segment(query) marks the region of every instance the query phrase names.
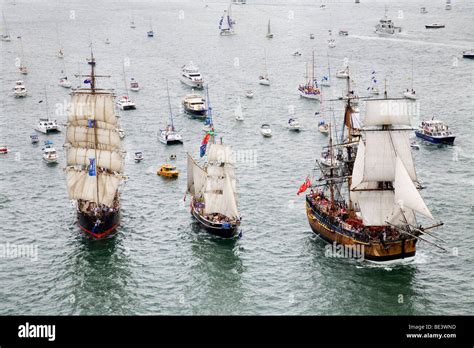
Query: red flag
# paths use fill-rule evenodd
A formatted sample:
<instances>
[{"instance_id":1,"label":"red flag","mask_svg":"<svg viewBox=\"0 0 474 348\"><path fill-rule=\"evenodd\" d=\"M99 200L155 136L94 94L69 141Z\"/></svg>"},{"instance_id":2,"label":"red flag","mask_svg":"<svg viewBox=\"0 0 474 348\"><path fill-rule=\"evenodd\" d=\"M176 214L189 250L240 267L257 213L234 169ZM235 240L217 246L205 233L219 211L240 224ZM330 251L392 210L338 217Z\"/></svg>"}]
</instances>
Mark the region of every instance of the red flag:
<instances>
[{"instance_id":1,"label":"red flag","mask_svg":"<svg viewBox=\"0 0 474 348\"><path fill-rule=\"evenodd\" d=\"M208 142L210 138L210 134L208 132L203 139L201 143L201 145L206 145Z\"/></svg>"},{"instance_id":2,"label":"red flag","mask_svg":"<svg viewBox=\"0 0 474 348\"><path fill-rule=\"evenodd\" d=\"M297 195L299 195L304 192L311 186L311 182L309 178L309 176L308 175L305 181L300 187L297 193Z\"/></svg>"}]
</instances>

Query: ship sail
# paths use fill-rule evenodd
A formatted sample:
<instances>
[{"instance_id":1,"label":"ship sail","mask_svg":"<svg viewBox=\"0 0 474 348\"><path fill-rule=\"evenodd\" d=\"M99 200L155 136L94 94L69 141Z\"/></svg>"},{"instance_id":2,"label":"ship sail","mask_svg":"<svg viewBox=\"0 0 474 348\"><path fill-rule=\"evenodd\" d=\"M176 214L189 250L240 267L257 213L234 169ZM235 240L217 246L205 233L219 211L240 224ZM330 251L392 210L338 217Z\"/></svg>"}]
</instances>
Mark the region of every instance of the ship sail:
<instances>
[{"instance_id":1,"label":"ship sail","mask_svg":"<svg viewBox=\"0 0 474 348\"><path fill-rule=\"evenodd\" d=\"M392 100L384 100L366 101L366 115L364 125L377 126L383 128L365 128L365 143L360 139L352 173L351 196L359 209L365 226L384 226L390 224L416 224L415 213L419 213L429 218L434 219L420 195L415 185L417 178L413 160L411 153L408 132L404 129L391 127L401 125L410 125L410 120L406 101Z\"/></svg>"}]
</instances>

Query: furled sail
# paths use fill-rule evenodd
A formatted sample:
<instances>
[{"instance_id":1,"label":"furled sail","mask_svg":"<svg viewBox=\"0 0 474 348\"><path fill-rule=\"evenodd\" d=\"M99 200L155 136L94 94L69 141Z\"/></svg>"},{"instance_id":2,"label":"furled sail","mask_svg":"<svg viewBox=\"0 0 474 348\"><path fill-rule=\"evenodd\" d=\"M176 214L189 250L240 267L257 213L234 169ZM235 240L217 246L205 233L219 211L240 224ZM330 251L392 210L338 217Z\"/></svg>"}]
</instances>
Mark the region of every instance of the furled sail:
<instances>
[{"instance_id":1,"label":"furled sail","mask_svg":"<svg viewBox=\"0 0 474 348\"><path fill-rule=\"evenodd\" d=\"M406 100L367 100L365 104L366 109L366 113L364 121L364 126L396 125L410 125L411 123L410 116L413 112L412 108L414 108L413 104L408 103Z\"/></svg>"},{"instance_id":2,"label":"furled sail","mask_svg":"<svg viewBox=\"0 0 474 348\"><path fill-rule=\"evenodd\" d=\"M80 171L72 169L66 170L67 176L67 183L69 198L75 200L80 199L105 205L111 207L113 204L114 199L119 186L123 179L122 176L103 173L97 176L90 176L87 171Z\"/></svg>"},{"instance_id":3,"label":"furled sail","mask_svg":"<svg viewBox=\"0 0 474 348\"><path fill-rule=\"evenodd\" d=\"M81 121L94 120L101 121L109 124L115 126L117 125L117 118L115 114L113 94L109 93L101 93L93 94L79 91L72 93L71 107L69 111L68 120L73 125L77 122Z\"/></svg>"},{"instance_id":4,"label":"furled sail","mask_svg":"<svg viewBox=\"0 0 474 348\"><path fill-rule=\"evenodd\" d=\"M121 154L115 151L99 150L72 147L67 150L67 165L81 165L88 166L90 163L89 158L96 158L96 163L98 167L109 169L111 171L122 172L123 168L123 159Z\"/></svg>"}]
</instances>

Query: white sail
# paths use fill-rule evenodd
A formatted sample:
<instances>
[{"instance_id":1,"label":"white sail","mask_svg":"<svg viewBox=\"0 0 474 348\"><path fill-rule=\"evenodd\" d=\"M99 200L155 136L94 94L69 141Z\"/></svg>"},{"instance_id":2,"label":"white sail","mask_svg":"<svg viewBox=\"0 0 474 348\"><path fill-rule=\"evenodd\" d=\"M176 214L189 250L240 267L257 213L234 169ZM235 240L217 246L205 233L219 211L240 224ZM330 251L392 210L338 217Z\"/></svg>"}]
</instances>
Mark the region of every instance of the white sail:
<instances>
[{"instance_id":1,"label":"white sail","mask_svg":"<svg viewBox=\"0 0 474 348\"><path fill-rule=\"evenodd\" d=\"M390 219L394 210L394 190L377 190L377 183L363 183L359 189L368 191L352 191L352 197L354 201L358 206L360 210L364 224L367 226L381 226L388 225L387 221Z\"/></svg>"},{"instance_id":2,"label":"white sail","mask_svg":"<svg viewBox=\"0 0 474 348\"><path fill-rule=\"evenodd\" d=\"M67 172L67 183L69 198L75 200L80 199L108 206L112 206L117 191L120 184L123 179L119 176L103 173L98 176L90 176L87 171L80 171L69 169ZM97 183L98 185L98 191L97 188ZM97 190L98 192L98 198L97 195Z\"/></svg>"},{"instance_id":3,"label":"white sail","mask_svg":"<svg viewBox=\"0 0 474 348\"><path fill-rule=\"evenodd\" d=\"M365 146L362 140L363 139L360 139L357 150L357 153L353 168L351 186L351 190L357 187L362 182L364 178L363 174L364 174L365 149Z\"/></svg>"},{"instance_id":4,"label":"white sail","mask_svg":"<svg viewBox=\"0 0 474 348\"><path fill-rule=\"evenodd\" d=\"M206 173L201 167L196 164L193 168L194 186L196 196L197 195L201 196L204 190L206 184L207 176L206 178Z\"/></svg>"},{"instance_id":5,"label":"white sail","mask_svg":"<svg viewBox=\"0 0 474 348\"><path fill-rule=\"evenodd\" d=\"M396 157L400 157L413 181L417 181L417 177L410 148L409 134L405 131L368 131L366 134L366 141L364 154L364 163L363 182L388 181L394 181L395 177L395 173Z\"/></svg>"},{"instance_id":6,"label":"white sail","mask_svg":"<svg viewBox=\"0 0 474 348\"><path fill-rule=\"evenodd\" d=\"M102 121L114 126L117 126L117 120L115 113L113 95L109 93L102 93L92 94L79 91L72 93L71 107L68 116L68 121L73 125L78 123L74 123L83 120L81 121L93 120Z\"/></svg>"},{"instance_id":7,"label":"white sail","mask_svg":"<svg viewBox=\"0 0 474 348\"><path fill-rule=\"evenodd\" d=\"M235 157L233 152L231 148L228 146L220 144L211 144L209 148L208 155L207 154L209 163L210 162L231 163L231 164L235 163Z\"/></svg>"},{"instance_id":8,"label":"white sail","mask_svg":"<svg viewBox=\"0 0 474 348\"><path fill-rule=\"evenodd\" d=\"M397 158L396 163L396 173L394 185L395 191L395 201L397 205L404 209L408 208L431 219L434 219L431 213L425 203L423 199L416 188L407 172L405 167L400 158Z\"/></svg>"},{"instance_id":9,"label":"white sail","mask_svg":"<svg viewBox=\"0 0 474 348\"><path fill-rule=\"evenodd\" d=\"M77 126L70 126L67 128L66 141L69 142L73 147L92 148L96 145L97 149L110 151L117 150L121 150L121 140L119 135L117 131L113 130L83 127Z\"/></svg>"},{"instance_id":10,"label":"white sail","mask_svg":"<svg viewBox=\"0 0 474 348\"><path fill-rule=\"evenodd\" d=\"M224 215L232 218L238 218L239 216L239 212L238 212L236 196L231 180L228 176L226 176L224 186L223 195L223 199L224 208L225 212Z\"/></svg>"},{"instance_id":11,"label":"white sail","mask_svg":"<svg viewBox=\"0 0 474 348\"><path fill-rule=\"evenodd\" d=\"M224 13L219 23L219 29L222 31L224 31L232 29L232 25L231 20L226 10Z\"/></svg>"},{"instance_id":12,"label":"white sail","mask_svg":"<svg viewBox=\"0 0 474 348\"><path fill-rule=\"evenodd\" d=\"M206 185L206 191L204 195L205 199L205 208L204 210L206 214L215 213L219 213L231 218L237 218L239 215L237 207L237 201L236 201L230 178L226 176L227 177L216 177L208 178Z\"/></svg>"},{"instance_id":13,"label":"white sail","mask_svg":"<svg viewBox=\"0 0 474 348\"><path fill-rule=\"evenodd\" d=\"M365 104L366 109L366 113L364 121L365 126L394 125L411 125L410 116L414 111L414 105L409 103L405 100L367 100Z\"/></svg>"},{"instance_id":14,"label":"white sail","mask_svg":"<svg viewBox=\"0 0 474 348\"><path fill-rule=\"evenodd\" d=\"M115 151L99 150L72 147L67 150L67 165L83 165L88 166L90 163L89 158L96 158L96 162L97 166L111 170L111 171L122 172L123 168L123 159L121 154Z\"/></svg>"},{"instance_id":15,"label":"white sail","mask_svg":"<svg viewBox=\"0 0 474 348\"><path fill-rule=\"evenodd\" d=\"M195 195L194 175L193 175L195 163L191 156L190 156L188 152L187 157L187 192L191 194L191 195Z\"/></svg>"}]
</instances>

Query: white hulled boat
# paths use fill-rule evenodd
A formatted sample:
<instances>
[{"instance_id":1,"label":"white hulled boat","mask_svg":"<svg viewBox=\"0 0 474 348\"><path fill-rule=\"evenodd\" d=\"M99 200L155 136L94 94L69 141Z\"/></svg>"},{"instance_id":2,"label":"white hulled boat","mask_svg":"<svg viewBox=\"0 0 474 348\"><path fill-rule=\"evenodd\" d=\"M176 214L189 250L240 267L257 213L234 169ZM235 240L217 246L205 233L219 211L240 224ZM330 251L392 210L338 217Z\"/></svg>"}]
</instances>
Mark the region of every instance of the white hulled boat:
<instances>
[{"instance_id":1,"label":"white hulled boat","mask_svg":"<svg viewBox=\"0 0 474 348\"><path fill-rule=\"evenodd\" d=\"M332 30L329 30L329 34L328 45L329 48L333 48L336 47L336 43L335 40L332 36Z\"/></svg>"},{"instance_id":2,"label":"white hulled boat","mask_svg":"<svg viewBox=\"0 0 474 348\"><path fill-rule=\"evenodd\" d=\"M259 76L259 84L263 85L268 86L270 85L270 81L268 76L267 65L266 50L264 50L264 72L263 74Z\"/></svg>"},{"instance_id":3,"label":"white hulled boat","mask_svg":"<svg viewBox=\"0 0 474 348\"><path fill-rule=\"evenodd\" d=\"M385 14L384 16L375 27L375 33L381 36L390 36L400 32L402 28L398 27L395 27L394 23L393 22L387 15L387 9L385 9Z\"/></svg>"},{"instance_id":4,"label":"white hulled boat","mask_svg":"<svg viewBox=\"0 0 474 348\"><path fill-rule=\"evenodd\" d=\"M220 35L224 36L231 35L235 34L233 26L234 22L230 16L231 7L230 3L228 10L224 10L224 12L219 22L219 25Z\"/></svg>"},{"instance_id":5,"label":"white hulled boat","mask_svg":"<svg viewBox=\"0 0 474 348\"><path fill-rule=\"evenodd\" d=\"M180 81L185 84L194 88L198 88L199 89L203 88L204 82L201 74L198 67L193 64L192 60L189 64L185 65L182 66L182 72L180 77Z\"/></svg>"},{"instance_id":6,"label":"white hulled boat","mask_svg":"<svg viewBox=\"0 0 474 348\"><path fill-rule=\"evenodd\" d=\"M306 77L305 75L306 80L305 84L299 84L298 91L301 97L313 100L320 101L321 97L321 91L317 84L317 80L315 77L314 53L314 52L313 50L312 57L312 61L311 76L308 75L308 64L306 64Z\"/></svg>"},{"instance_id":7,"label":"white hulled boat","mask_svg":"<svg viewBox=\"0 0 474 348\"><path fill-rule=\"evenodd\" d=\"M267 32L266 37L269 38L273 38L273 32L272 34L270 24L270 20L269 18L267 28Z\"/></svg>"},{"instance_id":8,"label":"white hulled boat","mask_svg":"<svg viewBox=\"0 0 474 348\"><path fill-rule=\"evenodd\" d=\"M140 89L139 83L132 77L130 81L130 90L136 92L138 92Z\"/></svg>"},{"instance_id":9,"label":"white hulled boat","mask_svg":"<svg viewBox=\"0 0 474 348\"><path fill-rule=\"evenodd\" d=\"M44 142L45 147L43 149L43 159L46 163L50 164L57 163L58 159L58 156L56 150L53 146L53 142L52 142L48 140Z\"/></svg>"},{"instance_id":10,"label":"white hulled boat","mask_svg":"<svg viewBox=\"0 0 474 348\"><path fill-rule=\"evenodd\" d=\"M412 58L412 64L411 79L410 77L411 83L411 87L409 90L407 87L406 91L403 92L404 97L407 99L416 100L417 98L416 93L414 89L414 62Z\"/></svg>"},{"instance_id":11,"label":"white hulled boat","mask_svg":"<svg viewBox=\"0 0 474 348\"><path fill-rule=\"evenodd\" d=\"M28 70L26 65L25 63L23 47L22 38L20 35L18 38L20 42L21 52L20 62L19 71L22 74L28 74Z\"/></svg>"},{"instance_id":12,"label":"white hulled boat","mask_svg":"<svg viewBox=\"0 0 474 348\"><path fill-rule=\"evenodd\" d=\"M170 100L168 81L167 82L167 93L169 109L169 116L168 123L165 129L160 130L159 137L160 142L161 142L166 145L177 144L182 144L183 142L181 134L179 134L174 127L172 110Z\"/></svg>"},{"instance_id":13,"label":"white hulled boat","mask_svg":"<svg viewBox=\"0 0 474 348\"><path fill-rule=\"evenodd\" d=\"M294 118L290 118L288 122L288 127L290 131L299 131L301 127L301 126L298 120Z\"/></svg>"},{"instance_id":14,"label":"white hulled boat","mask_svg":"<svg viewBox=\"0 0 474 348\"><path fill-rule=\"evenodd\" d=\"M14 95L17 98L26 97L27 95L27 90L22 80L17 80L13 89Z\"/></svg>"},{"instance_id":15,"label":"white hulled boat","mask_svg":"<svg viewBox=\"0 0 474 348\"><path fill-rule=\"evenodd\" d=\"M260 130L261 134L265 137L270 137L272 136L272 132L271 128L269 124L262 124Z\"/></svg>"}]
</instances>

